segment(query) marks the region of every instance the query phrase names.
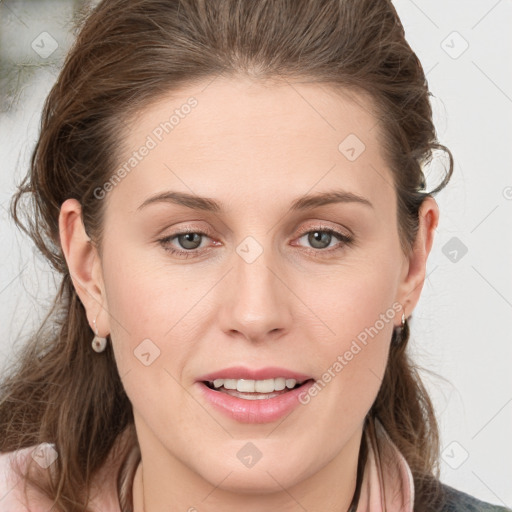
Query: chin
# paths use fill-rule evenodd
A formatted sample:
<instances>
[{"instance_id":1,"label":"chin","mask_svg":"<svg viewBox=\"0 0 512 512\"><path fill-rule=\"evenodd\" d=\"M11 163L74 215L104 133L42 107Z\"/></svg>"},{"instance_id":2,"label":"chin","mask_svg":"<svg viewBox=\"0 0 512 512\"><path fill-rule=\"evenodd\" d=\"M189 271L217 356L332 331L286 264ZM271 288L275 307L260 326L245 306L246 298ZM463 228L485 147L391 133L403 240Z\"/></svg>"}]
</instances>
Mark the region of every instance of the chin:
<instances>
[{"instance_id":1,"label":"chin","mask_svg":"<svg viewBox=\"0 0 512 512\"><path fill-rule=\"evenodd\" d=\"M276 492L281 492L284 488L288 488L300 483L301 479L307 477L291 468L281 467L268 460L265 465L261 461L252 468L235 468L228 466L222 466L222 468L216 468L210 475L202 475L219 489L228 492L242 494L270 494ZM221 479L220 475L225 475L225 479Z\"/></svg>"},{"instance_id":2,"label":"chin","mask_svg":"<svg viewBox=\"0 0 512 512\"><path fill-rule=\"evenodd\" d=\"M239 474L232 473L223 481L221 485L217 485L217 482L211 482L219 488L227 492L238 494L253 494L257 495L266 494L271 494L277 492L281 492L283 488L288 488L290 485L287 480L283 482L283 479L271 472L273 479L269 474L237 473Z\"/></svg>"}]
</instances>

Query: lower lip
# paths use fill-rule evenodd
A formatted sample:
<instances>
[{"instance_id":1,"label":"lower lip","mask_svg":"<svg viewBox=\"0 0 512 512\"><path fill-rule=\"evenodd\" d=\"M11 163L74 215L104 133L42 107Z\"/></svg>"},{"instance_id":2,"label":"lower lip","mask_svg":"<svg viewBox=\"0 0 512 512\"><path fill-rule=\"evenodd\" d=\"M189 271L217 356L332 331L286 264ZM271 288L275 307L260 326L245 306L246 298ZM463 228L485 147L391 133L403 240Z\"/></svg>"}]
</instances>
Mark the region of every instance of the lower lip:
<instances>
[{"instance_id":1,"label":"lower lip","mask_svg":"<svg viewBox=\"0 0 512 512\"><path fill-rule=\"evenodd\" d=\"M269 423L275 421L288 414L300 404L299 396L307 391L314 384L314 380L311 380L298 387L278 396L266 399L248 400L229 395L229 394L210 389L207 385L202 382L197 383L200 387L206 399L213 407L236 421L243 423Z\"/></svg>"}]
</instances>

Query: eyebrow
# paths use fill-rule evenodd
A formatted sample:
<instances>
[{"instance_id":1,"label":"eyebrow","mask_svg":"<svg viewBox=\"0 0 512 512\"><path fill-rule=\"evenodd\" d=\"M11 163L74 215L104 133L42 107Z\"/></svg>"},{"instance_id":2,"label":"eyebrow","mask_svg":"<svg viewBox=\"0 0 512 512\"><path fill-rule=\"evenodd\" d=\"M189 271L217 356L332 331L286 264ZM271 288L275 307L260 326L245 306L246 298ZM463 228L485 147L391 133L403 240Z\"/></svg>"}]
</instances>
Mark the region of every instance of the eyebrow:
<instances>
[{"instance_id":1,"label":"eyebrow","mask_svg":"<svg viewBox=\"0 0 512 512\"><path fill-rule=\"evenodd\" d=\"M326 205L338 203L358 203L373 208L372 203L367 199L354 193L342 190L336 190L303 196L294 200L290 207L290 211L302 211ZM222 206L213 199L182 192L170 191L166 191L152 196L146 199L136 210L140 210L151 204L165 202L184 206L193 209L211 212L223 212Z\"/></svg>"}]
</instances>

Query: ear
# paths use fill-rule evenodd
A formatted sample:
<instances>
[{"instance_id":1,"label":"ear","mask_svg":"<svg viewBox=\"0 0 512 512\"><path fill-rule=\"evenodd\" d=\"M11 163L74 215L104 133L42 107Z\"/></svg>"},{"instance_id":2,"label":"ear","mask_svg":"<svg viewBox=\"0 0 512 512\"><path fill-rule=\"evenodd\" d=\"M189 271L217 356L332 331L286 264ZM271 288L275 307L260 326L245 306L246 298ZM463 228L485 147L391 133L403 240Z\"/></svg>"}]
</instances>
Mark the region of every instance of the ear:
<instances>
[{"instance_id":1,"label":"ear","mask_svg":"<svg viewBox=\"0 0 512 512\"><path fill-rule=\"evenodd\" d=\"M59 225L60 241L74 287L87 313L88 320L92 330L95 318L99 336L105 337L109 332L109 321L106 306L106 298L102 274L101 263L97 250L85 230L82 219L80 203L75 199L68 199L60 206Z\"/></svg>"},{"instance_id":2,"label":"ear","mask_svg":"<svg viewBox=\"0 0 512 512\"><path fill-rule=\"evenodd\" d=\"M398 296L397 300L403 305L405 316L408 317L416 306L419 300L423 286L426 274L426 267L427 259L432 247L436 228L439 221L439 209L434 197L428 196L424 200L420 208L418 216L419 224L416 238L411 252L405 259L405 264L402 272L401 281L398 290Z\"/></svg>"}]
</instances>

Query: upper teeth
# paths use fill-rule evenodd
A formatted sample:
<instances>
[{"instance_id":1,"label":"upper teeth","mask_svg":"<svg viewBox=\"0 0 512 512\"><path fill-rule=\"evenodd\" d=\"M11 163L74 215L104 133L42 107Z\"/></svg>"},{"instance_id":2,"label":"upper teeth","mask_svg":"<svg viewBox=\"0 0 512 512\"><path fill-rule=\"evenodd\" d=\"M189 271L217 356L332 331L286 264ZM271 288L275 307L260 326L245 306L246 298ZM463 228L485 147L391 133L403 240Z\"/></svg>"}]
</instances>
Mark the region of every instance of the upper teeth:
<instances>
[{"instance_id":1,"label":"upper teeth","mask_svg":"<svg viewBox=\"0 0 512 512\"><path fill-rule=\"evenodd\" d=\"M215 379L212 385L216 388L224 387L226 389L236 390L240 392L250 392L269 393L282 390L286 387L290 389L294 388L297 383L296 379L276 378L261 380L231 379Z\"/></svg>"}]
</instances>

